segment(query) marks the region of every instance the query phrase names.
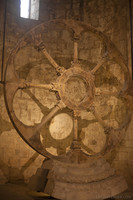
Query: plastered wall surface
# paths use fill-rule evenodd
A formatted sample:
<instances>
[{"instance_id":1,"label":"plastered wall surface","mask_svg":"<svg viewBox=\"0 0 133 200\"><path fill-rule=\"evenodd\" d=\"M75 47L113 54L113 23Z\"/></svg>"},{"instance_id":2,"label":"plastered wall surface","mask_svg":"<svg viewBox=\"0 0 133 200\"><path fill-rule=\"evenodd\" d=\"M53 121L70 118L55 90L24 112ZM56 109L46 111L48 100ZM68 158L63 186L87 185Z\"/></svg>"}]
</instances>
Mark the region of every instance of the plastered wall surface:
<instances>
[{"instance_id":1,"label":"plastered wall surface","mask_svg":"<svg viewBox=\"0 0 133 200\"><path fill-rule=\"evenodd\" d=\"M113 41L123 56L129 69L131 68L130 64L129 19L129 15L128 4L126 0L108 0L110 1L102 0L81 1L79 0L68 1L62 0L54 1L46 0L40 1L40 21L19 18L19 1L9 0L7 4L6 32L5 45L4 71L8 57L18 40L29 30L40 23L55 19L71 19L83 21L103 32ZM33 175L38 167L40 167L44 158L33 150L22 140L13 127L8 116L5 106L3 92L3 86L0 84L0 183L21 181L28 182L29 178ZM55 106L57 102L56 96L54 93L41 89L31 88L33 89L20 90L16 93L13 104L16 115L20 121L27 125L33 125L40 122L43 116L47 114L51 108ZM35 83L48 83L52 80L56 80L57 74L43 55L35 50L32 46L27 46L18 52L14 61L15 69L19 77ZM42 142L45 148L51 153L55 155L59 155L68 151L72 138L72 123L71 118L72 114L69 109L65 109L58 113L51 121L42 128L41 133ZM133 187L133 134L132 136L133 125L132 120L126 132L126 135L122 143L115 149L107 155L107 159L116 170L117 173L123 175L126 179L131 191ZM60 27L51 27L44 36L44 41L48 49L51 54L59 64L66 68L70 67L73 54L73 43L69 31L60 29ZM102 128L91 113L86 112L82 112L81 117L82 121L80 121L79 129L83 147L89 145L93 151L99 151L102 147L105 140L105 136ZM89 66L91 70L100 60L105 51L103 44L94 34L86 33L81 39L79 43L79 58L85 70ZM97 109L100 114L108 124L117 127L123 119L127 109L122 100L119 100L114 97L97 97L95 102ZM123 73L120 68L116 63L109 63L97 72L95 84L98 87L106 88L116 91L118 83L123 84ZM2 53L2 47L3 43L1 39L0 44L0 56ZM65 123L60 127L60 122L61 118ZM1 28L4 19L1 16ZM84 86L80 85L83 92ZM108 65L111 66L108 73ZM89 152L89 149L85 148L85 151ZM2 36L2 28L0 33Z\"/></svg>"}]
</instances>

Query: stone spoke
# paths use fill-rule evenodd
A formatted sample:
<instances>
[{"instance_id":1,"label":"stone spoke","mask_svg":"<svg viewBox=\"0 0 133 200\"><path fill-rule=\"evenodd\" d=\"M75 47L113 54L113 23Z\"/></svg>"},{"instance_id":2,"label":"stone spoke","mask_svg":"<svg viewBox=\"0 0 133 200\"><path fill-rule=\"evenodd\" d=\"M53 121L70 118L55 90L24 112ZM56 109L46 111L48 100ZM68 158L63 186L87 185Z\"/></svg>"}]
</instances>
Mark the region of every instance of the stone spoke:
<instances>
[{"instance_id":1,"label":"stone spoke","mask_svg":"<svg viewBox=\"0 0 133 200\"><path fill-rule=\"evenodd\" d=\"M119 92L113 92L105 89L95 88L95 95L98 96L102 94L105 95L114 96L118 96Z\"/></svg>"},{"instance_id":2,"label":"stone spoke","mask_svg":"<svg viewBox=\"0 0 133 200\"><path fill-rule=\"evenodd\" d=\"M100 62L91 70L91 74L92 72L93 74L105 63L106 59L104 58L102 58Z\"/></svg>"},{"instance_id":3,"label":"stone spoke","mask_svg":"<svg viewBox=\"0 0 133 200\"><path fill-rule=\"evenodd\" d=\"M75 116L74 119L74 129L73 138L74 140L78 140L78 120Z\"/></svg>"},{"instance_id":4,"label":"stone spoke","mask_svg":"<svg viewBox=\"0 0 133 200\"><path fill-rule=\"evenodd\" d=\"M90 109L90 110L98 121L104 128L109 127L107 125L101 117L97 112L95 108L93 107L95 106L91 106Z\"/></svg>"},{"instance_id":5,"label":"stone spoke","mask_svg":"<svg viewBox=\"0 0 133 200\"><path fill-rule=\"evenodd\" d=\"M41 124L36 125L35 132L35 133L39 131L45 123L47 123L59 110L65 107L65 105L61 100L51 111L46 117L43 117L40 123Z\"/></svg>"},{"instance_id":6,"label":"stone spoke","mask_svg":"<svg viewBox=\"0 0 133 200\"><path fill-rule=\"evenodd\" d=\"M37 47L34 48L36 48L40 51L42 51L44 55L45 55L48 60L56 70L58 72L61 74L62 73L65 71L64 67L59 66L56 62L48 52L45 47L43 43L44 42L40 43Z\"/></svg>"},{"instance_id":7,"label":"stone spoke","mask_svg":"<svg viewBox=\"0 0 133 200\"><path fill-rule=\"evenodd\" d=\"M47 51L46 49L43 49L43 52L46 57L52 65L56 70L57 72L62 73L66 70L65 69L57 64L55 61Z\"/></svg>"},{"instance_id":8,"label":"stone spoke","mask_svg":"<svg viewBox=\"0 0 133 200\"><path fill-rule=\"evenodd\" d=\"M19 87L20 88L22 89L34 87L35 88L44 88L44 89L56 91L57 89L56 83L46 84L40 84L28 82L24 80L20 80Z\"/></svg>"},{"instance_id":9,"label":"stone spoke","mask_svg":"<svg viewBox=\"0 0 133 200\"><path fill-rule=\"evenodd\" d=\"M93 155L97 153L94 151L89 147L82 142L81 147L90 154Z\"/></svg>"},{"instance_id":10,"label":"stone spoke","mask_svg":"<svg viewBox=\"0 0 133 200\"><path fill-rule=\"evenodd\" d=\"M74 42L74 63L78 63L78 43L76 39Z\"/></svg>"},{"instance_id":11,"label":"stone spoke","mask_svg":"<svg viewBox=\"0 0 133 200\"><path fill-rule=\"evenodd\" d=\"M78 120L79 112L75 111L74 110L73 121L73 141L71 147L73 149L81 149L81 143L79 142L78 129Z\"/></svg>"}]
</instances>

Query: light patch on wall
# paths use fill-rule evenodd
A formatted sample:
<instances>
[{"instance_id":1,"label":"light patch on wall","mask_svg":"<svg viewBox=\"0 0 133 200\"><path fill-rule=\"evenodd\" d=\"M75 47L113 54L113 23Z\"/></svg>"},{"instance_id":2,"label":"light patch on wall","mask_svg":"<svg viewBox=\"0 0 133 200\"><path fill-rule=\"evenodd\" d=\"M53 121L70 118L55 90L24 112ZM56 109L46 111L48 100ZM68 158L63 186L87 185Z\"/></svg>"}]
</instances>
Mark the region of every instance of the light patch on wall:
<instances>
[{"instance_id":1,"label":"light patch on wall","mask_svg":"<svg viewBox=\"0 0 133 200\"><path fill-rule=\"evenodd\" d=\"M25 18L27 18L37 20L39 19L39 1L41 0L20 0L20 17Z\"/></svg>"},{"instance_id":2,"label":"light patch on wall","mask_svg":"<svg viewBox=\"0 0 133 200\"><path fill-rule=\"evenodd\" d=\"M64 139L68 136L69 136L72 130L73 126L73 122L71 118L68 114L64 113L63 113L56 115L52 120L50 124L49 130L51 135L54 139Z\"/></svg>"}]
</instances>

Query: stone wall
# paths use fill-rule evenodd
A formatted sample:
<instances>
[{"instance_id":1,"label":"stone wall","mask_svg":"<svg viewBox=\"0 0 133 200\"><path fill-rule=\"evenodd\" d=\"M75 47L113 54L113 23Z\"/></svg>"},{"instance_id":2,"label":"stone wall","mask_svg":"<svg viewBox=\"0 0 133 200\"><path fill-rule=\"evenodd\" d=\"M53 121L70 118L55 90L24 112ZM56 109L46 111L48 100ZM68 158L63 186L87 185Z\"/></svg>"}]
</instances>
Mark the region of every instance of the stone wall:
<instances>
[{"instance_id":1,"label":"stone wall","mask_svg":"<svg viewBox=\"0 0 133 200\"><path fill-rule=\"evenodd\" d=\"M125 0L78 0L59 0L55 1L49 0L40 0L40 21L19 18L19 0L8 0L7 7L6 31L5 46L4 71L9 55L19 39L29 30L40 23L55 19L70 19L79 20L88 23L102 32L110 38L115 44L123 56L127 65L131 69L130 57L129 26L129 17L128 2ZM0 165L1 169L0 171L1 183L11 181L9 182L23 181L27 182L31 176L41 164L44 158L29 147L20 137L12 126L5 107L3 93L3 85L0 85ZM56 96L51 92L33 88L26 91L19 90L16 95L14 101L14 109L18 118L27 125L33 125L40 122L43 115L46 115L51 108L57 103ZM15 59L15 68L19 77L37 83L42 83L44 79L44 73L46 83L57 78L55 71L41 53L36 52L32 46L28 46L19 51ZM44 34L44 41L54 59L66 68L70 66L73 54L73 42L71 39L71 34L66 30L53 27ZM131 121L122 144L111 153L107 157L112 166L116 168L117 173L122 174L126 179L129 185L129 189L132 189L133 181L132 173L133 171L133 138L132 134L133 126L133 122ZM83 121L80 122L81 138L83 141L83 146L89 144L94 151L99 151L103 144L105 139L102 128L91 113L87 113L83 112L81 116ZM105 51L101 42L95 35L86 33L79 43L79 59L86 70L88 65L91 69L100 61L101 57ZM107 122L112 125L117 126L116 121L114 124L114 116L119 118L118 125L121 120L122 116L126 109L122 101L118 102L116 98L112 97L110 99L97 97L96 104L98 111ZM105 69L99 71L96 75L96 83L97 87L101 86L104 88L106 85L112 91L118 83L122 83L123 79L123 73L118 65L111 63L110 74L106 72L107 66L102 67ZM52 126L52 122L43 128L42 137L47 137L47 143L44 142L44 146L51 152L58 155L66 152L70 145L72 137L72 130L67 131L71 134L64 136L62 141L57 140L55 145L55 139L49 133L49 125ZM66 109L63 112L63 120L71 120L71 111ZM3 17L0 17L1 21L0 35L3 36ZM56 115L54 121L59 120L61 112ZM0 55L2 55L2 39L0 42ZM112 115L108 115L113 107ZM106 76L106 78L103 77L103 72ZM89 151L86 147L84 151ZM3 8L1 3L1 12ZM58 132L56 138L58 140ZM110 88L108 83L111 83ZM116 110L116 105L119 105ZM2 11L0 15L3 16ZM90 133L88 137L88 132Z\"/></svg>"}]
</instances>

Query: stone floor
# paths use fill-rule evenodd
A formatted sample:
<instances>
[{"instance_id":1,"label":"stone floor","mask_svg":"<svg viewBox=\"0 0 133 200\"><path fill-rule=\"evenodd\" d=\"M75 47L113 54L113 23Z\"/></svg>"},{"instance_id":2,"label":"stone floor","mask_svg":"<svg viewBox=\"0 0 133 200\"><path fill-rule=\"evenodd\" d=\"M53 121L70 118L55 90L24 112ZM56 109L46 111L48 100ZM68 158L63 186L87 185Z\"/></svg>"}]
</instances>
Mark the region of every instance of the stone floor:
<instances>
[{"instance_id":1,"label":"stone floor","mask_svg":"<svg viewBox=\"0 0 133 200\"><path fill-rule=\"evenodd\" d=\"M48 196L45 196L44 193L40 193L32 192L28 189L26 185L22 184L11 184L7 183L9 184L0 185L0 200L46 200L50 199L53 200L57 200L53 198ZM121 194L115 197L116 198L110 198L105 200L133 200L133 193L129 192L127 192L122 194Z\"/></svg>"},{"instance_id":2,"label":"stone floor","mask_svg":"<svg viewBox=\"0 0 133 200\"><path fill-rule=\"evenodd\" d=\"M51 199L55 200L52 197L46 196L42 193L38 193L34 192L36 193L29 191L29 189L25 186L27 185L21 184L6 184L4 185L0 185L0 200L42 200L40 199L46 200Z\"/></svg>"},{"instance_id":3,"label":"stone floor","mask_svg":"<svg viewBox=\"0 0 133 200\"><path fill-rule=\"evenodd\" d=\"M25 186L26 185L20 185L10 184L6 184L4 185L0 185L0 200L34 200L30 197L28 197L27 193L26 195L26 190L27 190Z\"/></svg>"}]
</instances>

